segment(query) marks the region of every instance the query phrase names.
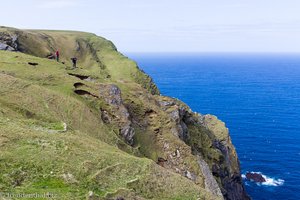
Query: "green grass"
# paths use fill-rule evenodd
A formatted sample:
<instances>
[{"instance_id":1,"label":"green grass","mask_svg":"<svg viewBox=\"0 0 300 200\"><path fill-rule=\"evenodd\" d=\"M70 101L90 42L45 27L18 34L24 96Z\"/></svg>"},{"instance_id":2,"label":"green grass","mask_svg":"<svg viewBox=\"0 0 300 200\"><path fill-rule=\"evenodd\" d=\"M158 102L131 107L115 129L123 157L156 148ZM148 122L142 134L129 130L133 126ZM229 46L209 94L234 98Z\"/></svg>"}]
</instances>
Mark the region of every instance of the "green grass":
<instances>
[{"instance_id":1,"label":"green grass","mask_svg":"<svg viewBox=\"0 0 300 200\"><path fill-rule=\"evenodd\" d=\"M92 191L99 196L103 197L108 194L114 193L122 188L133 189L134 193L146 198L163 199L174 199L178 196L183 195L184 189L191 192L188 196L197 195L199 191L206 195L208 194L195 185L194 187L189 189L190 181L176 174L171 173L164 169L154 165L152 161L148 159L135 157L124 152L114 147L95 139L89 135L78 132L68 131L62 134L50 134L44 131L38 131L27 125L16 121L11 121L1 126L1 154L1 172L0 187L2 191L13 193L41 193L48 192L55 193L61 199L68 199L72 196L75 200L84 198L88 191ZM169 189L176 190L176 193L170 193L166 190L159 189L160 184L164 185L181 180L181 185L172 184ZM2 138L4 135L6 140L3 146ZM138 185L133 184L134 180L138 181ZM69 179L63 176L70 174Z\"/></svg>"},{"instance_id":2,"label":"green grass","mask_svg":"<svg viewBox=\"0 0 300 200\"><path fill-rule=\"evenodd\" d=\"M20 46L24 49L24 53L0 51L0 187L0 191L15 193L41 193L50 192L57 195L55 199L85 199L89 191L93 191L95 195L101 199L108 199L122 196L126 199L219 199L204 189L203 177L196 158L191 152L191 148L172 134L172 128L176 127L176 123L170 119L169 115L158 106L159 96L150 94L159 94L158 90L149 77L140 71L135 63L119 53L111 42L92 34L80 32L66 31L26 30L20 36ZM123 102L130 114L130 119L136 131L134 147L128 145L119 135L119 129L125 119L116 107L107 103L107 86L114 83L121 89ZM156 164L158 157L167 158L174 153L179 148L182 156L174 161L174 166L162 167ZM47 54L53 51L58 48L61 52L61 59L65 64L44 58ZM79 82L84 84L81 88L99 98L74 94L74 84ZM195 143L206 146L211 145L210 140L194 130L195 134ZM194 182L176 172L176 168L193 172L198 176ZM113 118L111 123L104 123L101 118L101 110L106 110ZM71 70L69 58L75 56L79 58L78 69ZM68 75L69 73L89 76L93 81L81 80L73 76ZM0 28L0 32L6 31L12 33L19 30ZM166 142L170 147L166 150L162 149ZM39 63L35 66L29 65L29 62Z\"/></svg>"},{"instance_id":3,"label":"green grass","mask_svg":"<svg viewBox=\"0 0 300 200\"><path fill-rule=\"evenodd\" d=\"M0 90L0 153L1 163L0 190L16 194L24 193L28 194L37 193L41 194L49 192L57 195L57 199L84 199L89 191L93 191L95 195L104 198L110 196L119 195L121 190L124 196L137 196L156 199L186 199L182 196L185 191L179 188L189 188L190 181L163 168L155 169L161 172L159 176L154 169L158 167L149 159L137 157L118 149L117 144L121 141L111 127L105 125L99 120L98 108L106 104L81 98L73 94L72 83L78 81L75 77L66 75L66 71L60 64L47 60L18 53L0 52L1 60L0 66L2 71L0 81L2 86ZM195 185L188 197L201 193L210 196L199 187ZM172 181L179 181L183 184L173 186L167 190L158 189L163 185L167 185ZM40 68L33 69L25 63L32 59L40 63ZM43 73L55 77L50 84L44 84L43 77ZM127 152L134 153L133 149L125 145ZM63 132L63 123L67 123L67 131ZM139 185L131 184L133 180L139 180ZM6 65L7 60L11 62L10 66ZM69 180L63 177L70 174ZM167 179L160 176L166 173ZM169 190L176 190L176 193L170 193Z\"/></svg>"}]
</instances>

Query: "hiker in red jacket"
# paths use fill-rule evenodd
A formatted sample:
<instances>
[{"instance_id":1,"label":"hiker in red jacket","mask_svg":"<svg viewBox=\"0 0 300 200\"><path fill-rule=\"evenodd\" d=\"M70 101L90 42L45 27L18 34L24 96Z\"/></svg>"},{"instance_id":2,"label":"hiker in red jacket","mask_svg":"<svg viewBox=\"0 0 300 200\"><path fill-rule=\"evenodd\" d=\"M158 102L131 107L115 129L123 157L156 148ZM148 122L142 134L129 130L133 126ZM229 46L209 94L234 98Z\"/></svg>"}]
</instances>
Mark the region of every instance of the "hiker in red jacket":
<instances>
[{"instance_id":1,"label":"hiker in red jacket","mask_svg":"<svg viewBox=\"0 0 300 200\"><path fill-rule=\"evenodd\" d=\"M59 57L60 55L58 49L55 53L57 62L59 62Z\"/></svg>"}]
</instances>

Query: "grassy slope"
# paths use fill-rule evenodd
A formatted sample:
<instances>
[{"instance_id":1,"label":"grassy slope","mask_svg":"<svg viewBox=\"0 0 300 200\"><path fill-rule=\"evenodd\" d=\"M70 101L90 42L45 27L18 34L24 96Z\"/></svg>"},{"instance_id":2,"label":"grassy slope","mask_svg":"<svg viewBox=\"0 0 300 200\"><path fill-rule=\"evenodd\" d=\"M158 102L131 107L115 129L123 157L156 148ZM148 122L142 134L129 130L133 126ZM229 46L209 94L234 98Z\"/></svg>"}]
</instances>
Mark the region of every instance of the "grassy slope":
<instances>
[{"instance_id":1,"label":"grassy slope","mask_svg":"<svg viewBox=\"0 0 300 200\"><path fill-rule=\"evenodd\" d=\"M96 82L84 82L92 88L99 82L104 83L114 83L120 86L126 101L132 101L131 90L144 91L137 82L144 80L149 81L148 77L139 72L134 62L130 61L115 51L113 46L110 42L97 38L93 34L70 32L54 32L44 31L53 38L54 44L41 46L41 43L21 44L30 46L27 53L43 57L51 51L51 45L58 46L62 54L61 60L66 62L66 66L54 61L20 53L0 52L0 127L0 170L0 187L1 191L34 193L52 192L59 195L58 199L84 199L88 191L92 191L101 198L107 198L121 195L130 199L136 198L171 199L195 199L199 197L207 199L216 199L212 195L188 179L159 166L149 159L135 156L134 150L123 142L117 135L115 127L105 125L100 119L99 108L108 106L100 100L96 102L80 97L73 93L73 85L79 79L68 75L70 63L67 59L75 54L76 43L81 37L81 42L79 55L79 65L82 69L73 70L72 73L78 73L92 76ZM129 154L117 148L120 144L126 147ZM34 42L34 34L43 34L43 32L33 32L30 36ZM35 67L27 64L32 61L40 64ZM67 123L67 131L63 131L63 123ZM88 47L86 41L95 46L95 48ZM148 85L144 85L148 89L152 88ZM93 56L96 49L97 57ZM91 89L95 93L99 91ZM90 52L85 54L80 52Z\"/></svg>"}]
</instances>

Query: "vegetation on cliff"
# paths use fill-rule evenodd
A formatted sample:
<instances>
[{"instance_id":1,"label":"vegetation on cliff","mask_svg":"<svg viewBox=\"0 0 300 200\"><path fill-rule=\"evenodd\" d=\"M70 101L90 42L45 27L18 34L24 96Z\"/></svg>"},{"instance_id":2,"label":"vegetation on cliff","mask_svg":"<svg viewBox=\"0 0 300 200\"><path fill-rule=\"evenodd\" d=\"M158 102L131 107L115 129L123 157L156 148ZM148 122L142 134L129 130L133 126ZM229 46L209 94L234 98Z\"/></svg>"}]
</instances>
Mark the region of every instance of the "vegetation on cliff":
<instances>
[{"instance_id":1,"label":"vegetation on cliff","mask_svg":"<svg viewBox=\"0 0 300 200\"><path fill-rule=\"evenodd\" d=\"M0 27L0 47L6 51L0 51L0 170L0 191L12 193L43 193L48 192L54 194L56 199L176 199L248 199L241 180L237 156L225 125L214 116L203 116L193 112L183 103L178 100L159 95L159 91L149 76L142 72L135 63L119 53L111 42L89 33L66 31L22 30ZM61 52L60 62L45 58L57 49ZM72 70L70 57L78 57L78 68Z\"/></svg>"}]
</instances>

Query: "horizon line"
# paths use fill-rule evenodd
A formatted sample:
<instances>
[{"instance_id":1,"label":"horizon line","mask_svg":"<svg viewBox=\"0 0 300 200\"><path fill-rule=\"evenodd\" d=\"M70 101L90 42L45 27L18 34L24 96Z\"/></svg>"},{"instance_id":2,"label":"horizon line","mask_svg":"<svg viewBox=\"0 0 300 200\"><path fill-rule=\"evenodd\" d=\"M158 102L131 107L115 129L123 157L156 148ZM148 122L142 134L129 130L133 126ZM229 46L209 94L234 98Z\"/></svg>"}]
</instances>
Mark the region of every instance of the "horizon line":
<instances>
[{"instance_id":1,"label":"horizon line","mask_svg":"<svg viewBox=\"0 0 300 200\"><path fill-rule=\"evenodd\" d=\"M300 50L299 52L294 51L296 52L281 51L283 52L277 51L121 51L117 50L123 54L129 53L127 54L140 53L159 54L171 54L169 53L178 54L201 54L199 53L208 54L218 53L221 54L231 54L235 53L244 54L300 54Z\"/></svg>"}]
</instances>

